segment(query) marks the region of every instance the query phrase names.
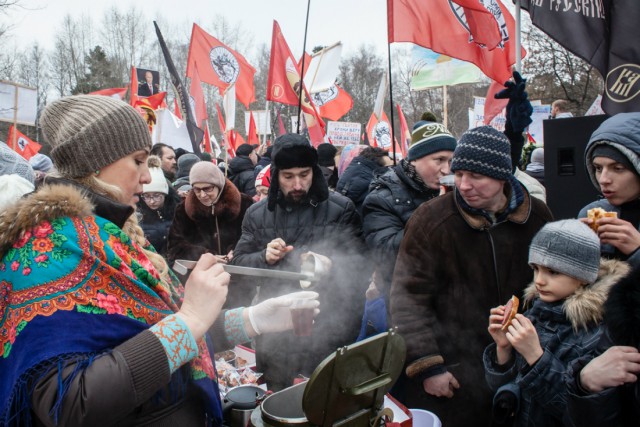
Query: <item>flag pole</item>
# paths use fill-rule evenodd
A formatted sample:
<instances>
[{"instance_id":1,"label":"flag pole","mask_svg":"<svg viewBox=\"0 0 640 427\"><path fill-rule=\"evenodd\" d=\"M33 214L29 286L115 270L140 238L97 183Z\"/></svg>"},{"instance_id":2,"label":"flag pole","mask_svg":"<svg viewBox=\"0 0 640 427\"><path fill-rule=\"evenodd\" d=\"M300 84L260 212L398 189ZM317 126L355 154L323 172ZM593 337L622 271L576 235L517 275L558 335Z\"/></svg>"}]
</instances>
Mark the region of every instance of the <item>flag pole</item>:
<instances>
[{"instance_id":1,"label":"flag pole","mask_svg":"<svg viewBox=\"0 0 640 427\"><path fill-rule=\"evenodd\" d=\"M262 146L266 145L267 126L268 120L269 105L269 101L267 100L266 102L265 111L263 131L263 141Z\"/></svg>"},{"instance_id":2,"label":"flag pole","mask_svg":"<svg viewBox=\"0 0 640 427\"><path fill-rule=\"evenodd\" d=\"M516 69L521 74L521 53L520 55L521 49L521 5L520 0L516 0L515 19L515 30L516 34L515 47Z\"/></svg>"},{"instance_id":3,"label":"flag pole","mask_svg":"<svg viewBox=\"0 0 640 427\"><path fill-rule=\"evenodd\" d=\"M303 44L303 49L301 65L299 85L299 95L298 93L299 98L297 116L298 117L296 133L299 134L300 132L301 112L301 108L302 98L304 91L303 80L305 64L306 41L307 37L309 18L310 4L311 0L308 0L308 3L306 16L304 37Z\"/></svg>"},{"instance_id":4,"label":"flag pole","mask_svg":"<svg viewBox=\"0 0 640 427\"><path fill-rule=\"evenodd\" d=\"M393 93L392 86L393 88L392 80L391 57L391 50L390 45L392 44L388 41L387 43L388 51L388 71L389 81L390 103L390 116L391 114L390 121L391 141L393 152L393 161L394 167L397 163L396 156L396 148L395 139L394 124ZM388 10L389 3L387 3L387 17L389 12ZM389 28L387 25L387 32L389 32ZM384 112L384 101L382 109ZM389 33L388 35L388 39L389 41Z\"/></svg>"},{"instance_id":5,"label":"flag pole","mask_svg":"<svg viewBox=\"0 0 640 427\"><path fill-rule=\"evenodd\" d=\"M447 107L448 101L448 97L447 86L443 84L443 124L445 128L447 128L448 116L448 111Z\"/></svg>"},{"instance_id":6,"label":"flag pole","mask_svg":"<svg viewBox=\"0 0 640 427\"><path fill-rule=\"evenodd\" d=\"M13 127L12 141L11 142L13 150L17 152L17 124L18 104L19 100L18 99L18 86L14 86L15 90L14 101Z\"/></svg>"}]
</instances>

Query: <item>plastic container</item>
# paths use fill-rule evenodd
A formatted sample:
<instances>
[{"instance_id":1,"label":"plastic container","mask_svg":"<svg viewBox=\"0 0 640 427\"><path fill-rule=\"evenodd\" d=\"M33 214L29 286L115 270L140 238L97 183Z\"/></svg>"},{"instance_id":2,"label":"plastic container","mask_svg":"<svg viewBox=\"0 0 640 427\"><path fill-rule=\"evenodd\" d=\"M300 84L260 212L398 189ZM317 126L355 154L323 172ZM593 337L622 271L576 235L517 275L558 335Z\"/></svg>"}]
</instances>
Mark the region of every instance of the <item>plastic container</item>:
<instances>
[{"instance_id":1,"label":"plastic container","mask_svg":"<svg viewBox=\"0 0 640 427\"><path fill-rule=\"evenodd\" d=\"M412 415L414 427L441 427L442 424L439 418L433 413L429 411L420 409L409 409Z\"/></svg>"}]
</instances>

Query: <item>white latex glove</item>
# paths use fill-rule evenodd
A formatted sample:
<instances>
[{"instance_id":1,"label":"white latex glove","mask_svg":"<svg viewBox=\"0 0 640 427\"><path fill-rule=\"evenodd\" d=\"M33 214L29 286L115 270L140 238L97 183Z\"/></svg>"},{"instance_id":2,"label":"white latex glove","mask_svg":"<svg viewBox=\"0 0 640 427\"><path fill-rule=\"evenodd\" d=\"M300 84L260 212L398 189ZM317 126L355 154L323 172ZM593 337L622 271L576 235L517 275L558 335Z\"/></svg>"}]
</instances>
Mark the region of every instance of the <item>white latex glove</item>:
<instances>
[{"instance_id":1,"label":"white latex glove","mask_svg":"<svg viewBox=\"0 0 640 427\"><path fill-rule=\"evenodd\" d=\"M268 299L256 305L247 308L248 312L248 316L252 327L257 334L280 332L293 329L290 308L295 301L303 300L301 307L305 307L314 308L314 318L320 312L319 308L320 302L316 299L319 297L318 293L310 291L302 291L284 295L279 297Z\"/></svg>"}]
</instances>

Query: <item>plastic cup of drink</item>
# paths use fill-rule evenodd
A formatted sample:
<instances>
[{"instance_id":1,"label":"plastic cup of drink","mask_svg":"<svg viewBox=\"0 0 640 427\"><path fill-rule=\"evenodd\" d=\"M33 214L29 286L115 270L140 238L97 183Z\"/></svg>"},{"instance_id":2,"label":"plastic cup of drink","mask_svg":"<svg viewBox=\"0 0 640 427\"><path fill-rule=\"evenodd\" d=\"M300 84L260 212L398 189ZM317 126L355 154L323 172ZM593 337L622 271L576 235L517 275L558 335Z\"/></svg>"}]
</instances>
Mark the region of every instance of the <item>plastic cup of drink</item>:
<instances>
[{"instance_id":1,"label":"plastic cup of drink","mask_svg":"<svg viewBox=\"0 0 640 427\"><path fill-rule=\"evenodd\" d=\"M314 315L315 306L314 307L311 299L298 299L292 304L290 310L292 320L294 336L306 337L312 335Z\"/></svg>"},{"instance_id":2,"label":"plastic cup of drink","mask_svg":"<svg viewBox=\"0 0 640 427\"><path fill-rule=\"evenodd\" d=\"M446 193L452 191L455 187L454 175L453 174L449 174L444 176L440 178L439 179L440 186L444 188L444 192Z\"/></svg>"}]
</instances>

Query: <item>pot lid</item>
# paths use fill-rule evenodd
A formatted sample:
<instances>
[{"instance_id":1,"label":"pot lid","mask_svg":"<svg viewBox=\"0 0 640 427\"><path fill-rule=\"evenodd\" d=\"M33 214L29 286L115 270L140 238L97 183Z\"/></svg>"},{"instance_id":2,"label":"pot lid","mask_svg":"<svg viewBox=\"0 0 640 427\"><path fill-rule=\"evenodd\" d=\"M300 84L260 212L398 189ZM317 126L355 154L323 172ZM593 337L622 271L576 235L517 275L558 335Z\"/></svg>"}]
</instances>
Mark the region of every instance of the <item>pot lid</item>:
<instances>
[{"instance_id":1,"label":"pot lid","mask_svg":"<svg viewBox=\"0 0 640 427\"><path fill-rule=\"evenodd\" d=\"M399 376L404 366L406 351L404 340L394 329L339 349L318 365L305 387L302 405L307 419L315 426L332 425L337 421L347 419L368 410L373 417L383 405L384 396L391 388Z\"/></svg>"},{"instance_id":2,"label":"pot lid","mask_svg":"<svg viewBox=\"0 0 640 427\"><path fill-rule=\"evenodd\" d=\"M233 409L252 409L256 407L259 400L267 393L262 388L252 385L241 385L231 389L224 395L224 400L230 404Z\"/></svg>"}]
</instances>

